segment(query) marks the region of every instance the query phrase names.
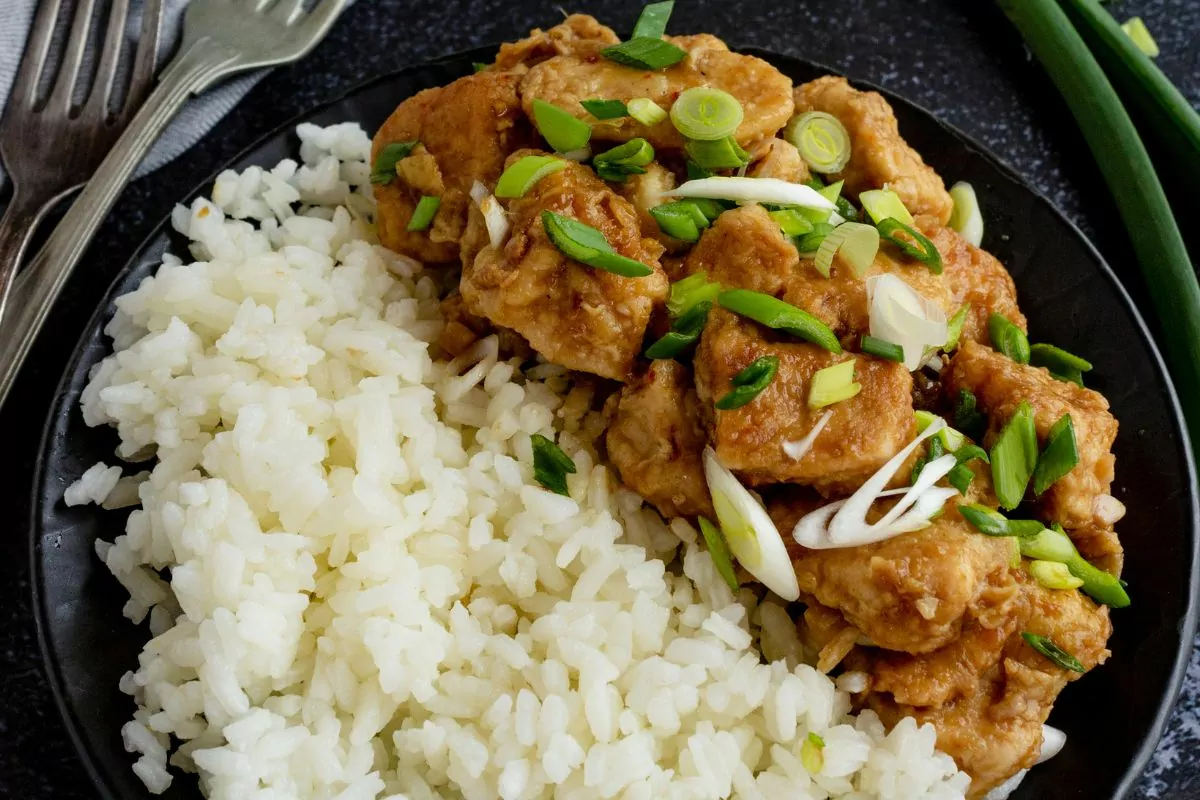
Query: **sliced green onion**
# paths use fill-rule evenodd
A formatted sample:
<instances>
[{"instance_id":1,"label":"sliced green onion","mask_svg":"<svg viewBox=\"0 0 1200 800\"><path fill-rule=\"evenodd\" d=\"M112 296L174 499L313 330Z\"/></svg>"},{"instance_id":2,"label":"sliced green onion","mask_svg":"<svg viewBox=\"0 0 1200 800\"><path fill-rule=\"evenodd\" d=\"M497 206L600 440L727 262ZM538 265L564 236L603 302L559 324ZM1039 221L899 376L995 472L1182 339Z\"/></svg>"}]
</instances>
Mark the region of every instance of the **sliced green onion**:
<instances>
[{"instance_id":1,"label":"sliced green onion","mask_svg":"<svg viewBox=\"0 0 1200 800\"><path fill-rule=\"evenodd\" d=\"M813 171L824 174L840 172L851 158L851 141L845 126L833 115L819 111L810 111L793 118L784 129L784 137L795 146L804 160Z\"/></svg>"},{"instance_id":2,"label":"sliced green onion","mask_svg":"<svg viewBox=\"0 0 1200 800\"><path fill-rule=\"evenodd\" d=\"M860 393L862 389L861 384L854 382L856 364L856 360L852 358L846 361L835 364L817 371L812 378L808 400L808 406L813 409L819 409L853 397Z\"/></svg>"},{"instance_id":3,"label":"sliced green onion","mask_svg":"<svg viewBox=\"0 0 1200 800\"><path fill-rule=\"evenodd\" d=\"M794 183L774 178L757 178L726 176L714 176L708 178L689 181L680 186L662 193L666 196L715 199L794 208L807 216L811 212L817 215L814 219L825 220L834 209L834 205L809 186Z\"/></svg>"},{"instance_id":4,"label":"sliced green onion","mask_svg":"<svg viewBox=\"0 0 1200 800\"><path fill-rule=\"evenodd\" d=\"M913 467L910 478L910 484L915 484L926 465L931 462L939 458L945 454L945 449L940 439L936 435L930 441L925 453L916 460Z\"/></svg>"},{"instance_id":5,"label":"sliced green onion","mask_svg":"<svg viewBox=\"0 0 1200 800\"><path fill-rule=\"evenodd\" d=\"M769 216L779 225L782 232L788 236L796 236L812 232L814 224L796 209L780 209L768 212Z\"/></svg>"},{"instance_id":6,"label":"sliced green onion","mask_svg":"<svg viewBox=\"0 0 1200 800\"><path fill-rule=\"evenodd\" d=\"M534 99L531 104L535 125L543 137L556 152L565 153L583 148L589 141L591 134L591 126L561 108L539 99Z\"/></svg>"},{"instance_id":7,"label":"sliced green onion","mask_svg":"<svg viewBox=\"0 0 1200 800\"><path fill-rule=\"evenodd\" d=\"M954 184L949 192L954 205L949 223L949 227L961 235L964 240L977 248L981 245L984 229L984 224L982 214L974 188L970 183L960 181Z\"/></svg>"},{"instance_id":8,"label":"sliced green onion","mask_svg":"<svg viewBox=\"0 0 1200 800\"><path fill-rule=\"evenodd\" d=\"M565 160L551 156L531 156L523 157L505 169L495 187L494 196L502 198L510 198L523 197L540 179L565 168L567 164Z\"/></svg>"},{"instance_id":9,"label":"sliced green onion","mask_svg":"<svg viewBox=\"0 0 1200 800\"><path fill-rule=\"evenodd\" d=\"M680 134L689 139L699 141L717 141L732 136L743 120L744 112L738 100L728 92L710 87L693 87L683 91L671 106L670 113L671 121Z\"/></svg>"},{"instance_id":10,"label":"sliced green onion","mask_svg":"<svg viewBox=\"0 0 1200 800\"><path fill-rule=\"evenodd\" d=\"M1051 428L1048 434L1045 447L1038 460L1033 476L1033 487L1035 495L1040 495L1058 480L1070 472L1080 462L1073 422L1069 413L1058 420Z\"/></svg>"},{"instance_id":11,"label":"sliced green onion","mask_svg":"<svg viewBox=\"0 0 1200 800\"><path fill-rule=\"evenodd\" d=\"M911 226L914 221L911 214L905 206L898 194L888 189L862 191L858 196L859 203L877 225L888 219L894 219L901 223Z\"/></svg>"},{"instance_id":12,"label":"sliced green onion","mask_svg":"<svg viewBox=\"0 0 1200 800\"><path fill-rule=\"evenodd\" d=\"M396 166L400 160L408 156L419 143L416 139L407 141L393 142L383 147L376 156L370 178L371 183L377 185L387 184L396 178Z\"/></svg>"},{"instance_id":13,"label":"sliced green onion","mask_svg":"<svg viewBox=\"0 0 1200 800\"><path fill-rule=\"evenodd\" d=\"M733 564L729 547L724 536L720 530L706 518L702 516L698 518L700 529L707 545L710 556L718 572L732 591L736 593L740 587Z\"/></svg>"},{"instance_id":14,"label":"sliced green onion","mask_svg":"<svg viewBox=\"0 0 1200 800\"><path fill-rule=\"evenodd\" d=\"M707 171L725 169L735 169L749 163L749 155L731 136L717 141L690 140L685 145L685 150L689 158L689 162ZM712 177L710 174L703 177Z\"/></svg>"},{"instance_id":15,"label":"sliced green onion","mask_svg":"<svg viewBox=\"0 0 1200 800\"><path fill-rule=\"evenodd\" d=\"M575 219L544 210L540 216L549 239L565 256L593 267L626 277L643 277L653 274L653 269L642 263L614 252L611 246L602 232Z\"/></svg>"},{"instance_id":16,"label":"sliced green onion","mask_svg":"<svg viewBox=\"0 0 1200 800\"><path fill-rule=\"evenodd\" d=\"M897 247L906 255L922 263L934 274L942 274L943 264L940 253L932 241L914 228L894 218L888 218L876 224L881 237ZM904 233L914 241L911 242L897 234Z\"/></svg>"},{"instance_id":17,"label":"sliced green onion","mask_svg":"<svg viewBox=\"0 0 1200 800\"><path fill-rule=\"evenodd\" d=\"M603 153L596 155L593 159L593 166L599 176L609 181L623 182L628 175L646 173L644 167L654 160L654 149L644 138L634 138Z\"/></svg>"},{"instance_id":18,"label":"sliced green onion","mask_svg":"<svg viewBox=\"0 0 1200 800\"><path fill-rule=\"evenodd\" d=\"M841 191L844 185L844 179L824 186L814 186L815 190L832 203L836 203L841 195ZM819 182L816 178L812 180Z\"/></svg>"},{"instance_id":19,"label":"sliced green onion","mask_svg":"<svg viewBox=\"0 0 1200 800\"><path fill-rule=\"evenodd\" d=\"M715 174L709 169L700 165L692 160L688 159L685 164L686 176L689 181L699 180L711 177ZM741 167L741 164L736 165Z\"/></svg>"},{"instance_id":20,"label":"sliced green onion","mask_svg":"<svg viewBox=\"0 0 1200 800\"><path fill-rule=\"evenodd\" d=\"M1023 539L1038 536L1045 526L1034 520L1010 520L998 511L979 504L974 503L961 505L957 508L964 519L983 534L998 537L1015 537Z\"/></svg>"},{"instance_id":21,"label":"sliced green onion","mask_svg":"<svg viewBox=\"0 0 1200 800\"><path fill-rule=\"evenodd\" d=\"M1072 655L1068 653L1048 638L1029 632L1022 632L1021 636L1033 649L1061 668L1080 673L1086 672L1084 666Z\"/></svg>"},{"instance_id":22,"label":"sliced green onion","mask_svg":"<svg viewBox=\"0 0 1200 800\"><path fill-rule=\"evenodd\" d=\"M954 466L947 475L947 482L965 496L969 489L975 475L974 471L965 464L959 463Z\"/></svg>"},{"instance_id":23,"label":"sliced green onion","mask_svg":"<svg viewBox=\"0 0 1200 800\"><path fill-rule=\"evenodd\" d=\"M660 38L640 37L603 49L600 54L609 60L619 64L637 69L650 70L662 69L678 63L686 58L688 52Z\"/></svg>"},{"instance_id":24,"label":"sliced green onion","mask_svg":"<svg viewBox=\"0 0 1200 800\"><path fill-rule=\"evenodd\" d=\"M938 415L926 410L915 410L914 417L918 433L923 433L928 427L939 419Z\"/></svg>"},{"instance_id":25,"label":"sliced green onion","mask_svg":"<svg viewBox=\"0 0 1200 800\"><path fill-rule=\"evenodd\" d=\"M589 99L580 101L581 106L590 114L598 120L609 120L629 116L630 113L625 102L614 99Z\"/></svg>"},{"instance_id":26,"label":"sliced green onion","mask_svg":"<svg viewBox=\"0 0 1200 800\"><path fill-rule=\"evenodd\" d=\"M1021 503L1038 461L1038 446L1032 408L1027 402L1023 401L995 440L990 452L991 469L995 493L1003 508L1011 510Z\"/></svg>"},{"instance_id":27,"label":"sliced green onion","mask_svg":"<svg viewBox=\"0 0 1200 800\"><path fill-rule=\"evenodd\" d=\"M733 410L746 405L756 398L774 380L781 360L775 356L763 356L756 359L736 374L731 380L732 390L714 403L714 407L721 410Z\"/></svg>"},{"instance_id":28,"label":"sliced green onion","mask_svg":"<svg viewBox=\"0 0 1200 800\"><path fill-rule=\"evenodd\" d=\"M824 765L824 742L820 737L810 733L801 744L800 759L802 767L811 775L816 775L822 772Z\"/></svg>"},{"instance_id":29,"label":"sliced green onion","mask_svg":"<svg viewBox=\"0 0 1200 800\"><path fill-rule=\"evenodd\" d=\"M430 226L440 206L440 197L434 196L422 196L414 210L406 229L411 232L424 231Z\"/></svg>"},{"instance_id":30,"label":"sliced green onion","mask_svg":"<svg viewBox=\"0 0 1200 800\"><path fill-rule=\"evenodd\" d=\"M721 284L714 282L708 281L706 273L699 271L689 276L671 284L667 305L668 311L673 318L678 318L685 314L694 306L702 302L715 302L721 291Z\"/></svg>"},{"instance_id":31,"label":"sliced green onion","mask_svg":"<svg viewBox=\"0 0 1200 800\"><path fill-rule=\"evenodd\" d=\"M1052 345L1039 343L1030 346L1030 364L1048 369L1052 376L1060 380L1073 383L1081 387L1083 386L1083 374L1094 368L1091 363L1080 357Z\"/></svg>"},{"instance_id":32,"label":"sliced green onion","mask_svg":"<svg viewBox=\"0 0 1200 800\"><path fill-rule=\"evenodd\" d=\"M795 244L799 253L804 254L814 254L818 251L826 236L833 231L835 226L824 222L812 223L812 230L795 238Z\"/></svg>"},{"instance_id":33,"label":"sliced green onion","mask_svg":"<svg viewBox=\"0 0 1200 800\"><path fill-rule=\"evenodd\" d=\"M540 434L532 434L531 439L534 462L534 476L538 483L548 490L564 496L569 496L565 475L577 473L576 464L551 440Z\"/></svg>"},{"instance_id":34,"label":"sliced green onion","mask_svg":"<svg viewBox=\"0 0 1200 800\"><path fill-rule=\"evenodd\" d=\"M672 323L670 331L650 346L645 353L646 357L652 359L668 359L676 357L699 339L712 306L712 301L703 301L694 305Z\"/></svg>"},{"instance_id":35,"label":"sliced green onion","mask_svg":"<svg viewBox=\"0 0 1200 800\"><path fill-rule=\"evenodd\" d=\"M1069 590L1078 588L1083 585L1083 581L1071 573L1066 564L1043 560L1033 560L1029 566L1029 572L1039 584L1046 588L1057 590Z\"/></svg>"},{"instance_id":36,"label":"sliced green onion","mask_svg":"<svg viewBox=\"0 0 1200 800\"><path fill-rule=\"evenodd\" d=\"M487 69L490 65L486 63L480 62L472 62L472 69L474 73L478 73Z\"/></svg>"},{"instance_id":37,"label":"sliced green onion","mask_svg":"<svg viewBox=\"0 0 1200 800\"><path fill-rule=\"evenodd\" d=\"M969 389L959 389L954 408L954 427L962 431L974 439L979 440L986 428L988 423L987 416L978 410L976 397Z\"/></svg>"},{"instance_id":38,"label":"sliced green onion","mask_svg":"<svg viewBox=\"0 0 1200 800\"><path fill-rule=\"evenodd\" d=\"M650 213L663 233L673 238L690 243L698 241L701 230L709 226L709 221L696 205L686 200L664 204L651 208Z\"/></svg>"},{"instance_id":39,"label":"sliced green onion","mask_svg":"<svg viewBox=\"0 0 1200 800\"><path fill-rule=\"evenodd\" d=\"M943 348L946 352L953 352L957 347L959 343L964 325L971 308L971 304L967 303L958 310L950 319L947 324L947 340Z\"/></svg>"},{"instance_id":40,"label":"sliced green onion","mask_svg":"<svg viewBox=\"0 0 1200 800\"><path fill-rule=\"evenodd\" d=\"M633 30L631 38L661 38L665 33L666 26L673 10L674 0L663 0L665 1L647 4L642 10Z\"/></svg>"},{"instance_id":41,"label":"sliced green onion","mask_svg":"<svg viewBox=\"0 0 1200 800\"><path fill-rule=\"evenodd\" d=\"M904 349L899 345L864 333L861 340L860 348L863 352L877 357L896 362L902 362L904 357Z\"/></svg>"},{"instance_id":42,"label":"sliced green onion","mask_svg":"<svg viewBox=\"0 0 1200 800\"><path fill-rule=\"evenodd\" d=\"M668 112L648 97L639 97L629 101L627 105L629 115L643 125L650 126L656 125L667 119Z\"/></svg>"},{"instance_id":43,"label":"sliced green onion","mask_svg":"<svg viewBox=\"0 0 1200 800\"><path fill-rule=\"evenodd\" d=\"M958 463L962 464L970 460L980 460L986 463L990 463L990 457L986 451L981 447L977 445L968 443L964 443L960 446L952 449L956 456ZM962 434L957 435L962 436Z\"/></svg>"},{"instance_id":44,"label":"sliced green onion","mask_svg":"<svg viewBox=\"0 0 1200 800\"><path fill-rule=\"evenodd\" d=\"M937 438L941 440L947 452L956 452L965 445L965 435L950 426L947 426L937 433Z\"/></svg>"},{"instance_id":45,"label":"sliced green onion","mask_svg":"<svg viewBox=\"0 0 1200 800\"><path fill-rule=\"evenodd\" d=\"M1160 53L1160 48L1142 19L1136 16L1121 24L1121 28L1141 51L1151 58L1156 58Z\"/></svg>"},{"instance_id":46,"label":"sliced green onion","mask_svg":"<svg viewBox=\"0 0 1200 800\"><path fill-rule=\"evenodd\" d=\"M844 263L849 266L856 277L860 277L871 267L878 252L880 240L880 233L875 227L861 223L846 222L837 226L825 236L818 248L814 262L815 267L824 277L829 277L835 255L840 255Z\"/></svg>"},{"instance_id":47,"label":"sliced green onion","mask_svg":"<svg viewBox=\"0 0 1200 800\"><path fill-rule=\"evenodd\" d=\"M1065 564L1079 556L1074 545L1066 534L1060 531L1045 527L1037 536L1021 540L1020 545L1022 555L1032 559L1059 562Z\"/></svg>"},{"instance_id":48,"label":"sliced green onion","mask_svg":"<svg viewBox=\"0 0 1200 800\"><path fill-rule=\"evenodd\" d=\"M1019 364L1029 364L1031 352L1027 336L1022 330L1005 317L993 312L989 317L988 322L989 335L995 349Z\"/></svg>"},{"instance_id":49,"label":"sliced green onion","mask_svg":"<svg viewBox=\"0 0 1200 800\"><path fill-rule=\"evenodd\" d=\"M787 332L813 343L835 354L843 352L840 343L830 328L814 316L803 310L767 294L750 290L735 289L722 292L718 298L719 304L730 311L753 320L770 328Z\"/></svg>"}]
</instances>

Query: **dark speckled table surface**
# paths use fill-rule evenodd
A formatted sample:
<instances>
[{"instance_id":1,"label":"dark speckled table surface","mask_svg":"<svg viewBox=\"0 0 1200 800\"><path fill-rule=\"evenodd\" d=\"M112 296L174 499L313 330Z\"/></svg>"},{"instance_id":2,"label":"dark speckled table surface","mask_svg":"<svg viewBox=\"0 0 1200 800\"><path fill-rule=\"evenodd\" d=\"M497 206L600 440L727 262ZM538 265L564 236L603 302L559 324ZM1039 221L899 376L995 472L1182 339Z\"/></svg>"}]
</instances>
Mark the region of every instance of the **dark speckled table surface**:
<instances>
[{"instance_id":1,"label":"dark speckled table surface","mask_svg":"<svg viewBox=\"0 0 1200 800\"><path fill-rule=\"evenodd\" d=\"M674 29L708 30L735 44L760 46L818 61L846 74L880 84L924 106L979 140L1043 191L1096 242L1144 310L1149 308L1116 212L1081 139L1048 82L988 0L792 0L786 3L680 0ZM393 0L358 0L322 45L301 64L272 73L203 141L172 164L130 186L94 243L72 297L98 298L132 251L181 196L250 143L293 116L341 94L367 78L469 47L516 37L535 25L551 25L561 14L555 0L446 0L414 4ZM0 540L0 798L86 798L94 795L65 735L43 677L31 618L25 527L28 516L28 488L42 420L18 420L0 416L8 455L0 484L9 525ZM1200 798L1200 656L1193 656L1184 692L1151 765L1133 798ZM1195 106L1200 106L1200 0L1117 0L1108 6L1119 19L1142 15L1161 45L1160 65ZM34 352L33 364L16 388L28 398L50 395L64 364ZM565 7L590 12L620 29L631 27L641 0L587 1ZM54 310L47 332L74 342L95 305L79 300Z\"/></svg>"}]
</instances>

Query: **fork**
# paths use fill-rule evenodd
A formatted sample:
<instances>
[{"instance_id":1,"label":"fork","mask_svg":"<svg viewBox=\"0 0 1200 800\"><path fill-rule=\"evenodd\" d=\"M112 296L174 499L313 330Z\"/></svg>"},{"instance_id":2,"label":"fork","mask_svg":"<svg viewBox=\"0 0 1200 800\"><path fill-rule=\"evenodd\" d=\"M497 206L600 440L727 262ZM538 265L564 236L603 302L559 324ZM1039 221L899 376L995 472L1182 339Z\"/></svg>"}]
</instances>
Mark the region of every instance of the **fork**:
<instances>
[{"instance_id":1,"label":"fork","mask_svg":"<svg viewBox=\"0 0 1200 800\"><path fill-rule=\"evenodd\" d=\"M118 109L111 108L119 80L118 67L123 51L129 0L114 0L109 8L102 51L93 82L83 103L77 107L72 100L80 86L80 70L93 25L95 0L80 0L76 3L69 33L49 97L39 98L39 84L45 70L63 0L44 0L39 5L7 108L0 120L0 155L15 189L0 226L0 319L27 244L46 213L65 197L84 184L101 162L146 96L152 82L162 14L161 0L146 0L140 38L124 101Z\"/></svg>"},{"instance_id":2,"label":"fork","mask_svg":"<svg viewBox=\"0 0 1200 800\"><path fill-rule=\"evenodd\" d=\"M159 82L30 265L12 309L0 322L0 406L4 403L19 370L62 287L137 166L160 133L190 95L200 93L218 81L239 72L292 62L304 56L323 38L347 4L347 0L320 0L308 11L305 0L192 0L186 8L180 49L160 77Z\"/></svg>"}]
</instances>

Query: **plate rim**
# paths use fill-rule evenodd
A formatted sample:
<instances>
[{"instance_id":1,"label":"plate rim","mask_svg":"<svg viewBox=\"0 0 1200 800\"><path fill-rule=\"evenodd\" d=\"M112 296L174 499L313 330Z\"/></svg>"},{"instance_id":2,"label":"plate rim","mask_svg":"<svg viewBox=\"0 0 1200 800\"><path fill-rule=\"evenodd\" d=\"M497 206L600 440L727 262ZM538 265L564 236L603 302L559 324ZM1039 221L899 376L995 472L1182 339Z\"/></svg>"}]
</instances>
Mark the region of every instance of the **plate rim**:
<instances>
[{"instance_id":1,"label":"plate rim","mask_svg":"<svg viewBox=\"0 0 1200 800\"><path fill-rule=\"evenodd\" d=\"M1185 678L1200 620L1200 482L1194 453L1176 387L1158 345L1134 301L1101 252L1072 219L1018 171L975 138L922 105L873 82L857 78L824 63L763 48L731 44L731 49L775 64L785 62L845 77L852 83L916 110L966 145L1004 177L1019 185L1067 227L1090 255L1123 304L1152 355L1155 368L1164 381L1170 414L1184 459L1191 519L1189 535L1191 554L1185 612L1179 629L1180 638L1169 680L1150 727L1116 787L1113 800L1121 800L1140 781L1175 708ZM65 682L49 633L48 611L42 589L43 572L40 562L40 521L44 507L41 491L58 400L66 392L91 332L109 311L110 304L104 302L136 266L135 262L159 237L171 235L171 217L169 212L136 246L105 290L64 366L44 422L33 467L32 498L28 520L28 551L32 608L38 651L54 704L77 757L95 788L105 800L119 800L83 735L66 692ZM256 138L184 194L179 202L191 200L209 188L220 173L248 157L276 137L378 85L436 65L458 62L467 63L496 53L500 44L488 44L432 58L369 78L294 116Z\"/></svg>"}]
</instances>

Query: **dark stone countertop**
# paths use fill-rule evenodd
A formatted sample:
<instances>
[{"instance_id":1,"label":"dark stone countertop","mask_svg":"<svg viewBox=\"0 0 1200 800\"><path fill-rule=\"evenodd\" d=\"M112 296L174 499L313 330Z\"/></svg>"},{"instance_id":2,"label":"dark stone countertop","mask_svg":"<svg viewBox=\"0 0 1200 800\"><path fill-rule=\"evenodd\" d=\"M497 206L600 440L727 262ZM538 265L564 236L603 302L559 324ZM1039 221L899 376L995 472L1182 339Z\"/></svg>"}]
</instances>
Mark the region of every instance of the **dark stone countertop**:
<instances>
[{"instance_id":1,"label":"dark stone countertop","mask_svg":"<svg viewBox=\"0 0 1200 800\"><path fill-rule=\"evenodd\" d=\"M674 29L714 32L732 43L765 47L822 62L853 77L870 80L914 100L982 142L1042 190L1096 241L1143 309L1149 309L1117 213L1080 136L1042 72L1030 60L1014 31L987 0L858 0L739 3L726 0L680 0ZM135 247L190 189L249 144L284 121L376 75L476 45L514 38L536 25L549 26L561 16L557 2L462 0L410 4L396 0L358 0L322 45L302 63L269 75L205 140L171 164L131 186L99 234L74 282L73 297L98 297ZM28 490L42 419L14 419L11 411L0 417L7 442L3 487L8 529L0 544L0 797L66 800L94 795L61 725L43 676L31 617L26 532ZM1177 799L1200 797L1200 657L1193 658L1185 691L1151 767L1133 797ZM1142 15L1162 46L1158 62L1194 105L1200 105L1200 3L1195 0L1120 0L1108 6L1119 19ZM46 331L59 342L59 350L37 347L17 389L27 401L50 397L62 369L61 342L75 341L94 307L87 301L56 307ZM570 9L591 12L619 29L631 27L641 0L586 1Z\"/></svg>"}]
</instances>

